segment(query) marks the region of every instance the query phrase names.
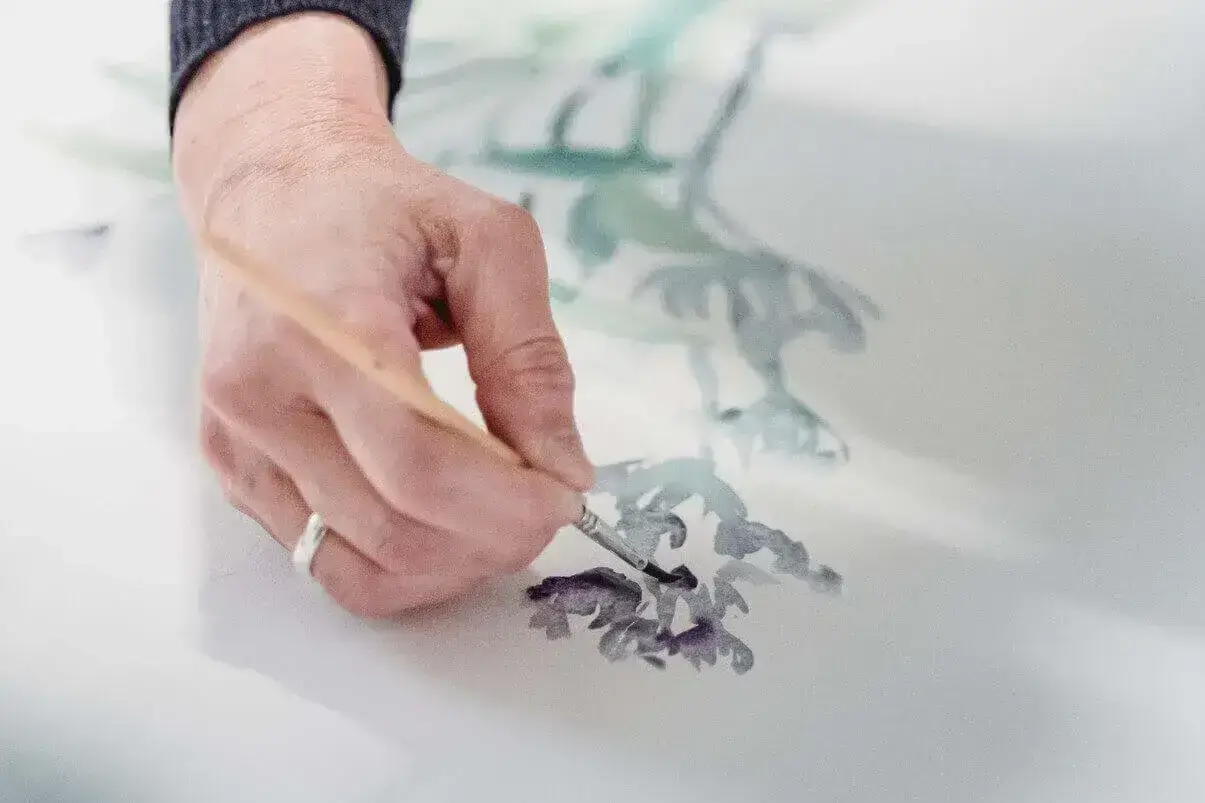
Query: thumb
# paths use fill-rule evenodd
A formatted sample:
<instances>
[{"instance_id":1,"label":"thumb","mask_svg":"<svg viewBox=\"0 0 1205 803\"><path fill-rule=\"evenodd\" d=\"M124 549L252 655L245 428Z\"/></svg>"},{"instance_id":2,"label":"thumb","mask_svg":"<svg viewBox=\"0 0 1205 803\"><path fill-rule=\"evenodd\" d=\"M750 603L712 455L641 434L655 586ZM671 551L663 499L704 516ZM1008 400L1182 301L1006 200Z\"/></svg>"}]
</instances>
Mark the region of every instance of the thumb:
<instances>
[{"instance_id":1,"label":"thumb","mask_svg":"<svg viewBox=\"0 0 1205 803\"><path fill-rule=\"evenodd\" d=\"M447 251L436 245L435 252L450 255L436 260L436 268L443 278L450 314L464 344L470 373L477 386L477 401L490 430L518 451L531 466L555 476L581 492L593 487L594 472L584 450L574 417L574 379L565 348L551 315L546 259L539 229L527 211L465 187L474 197L475 213L466 213L462 202L445 237L451 235L455 241Z\"/></svg>"}]
</instances>

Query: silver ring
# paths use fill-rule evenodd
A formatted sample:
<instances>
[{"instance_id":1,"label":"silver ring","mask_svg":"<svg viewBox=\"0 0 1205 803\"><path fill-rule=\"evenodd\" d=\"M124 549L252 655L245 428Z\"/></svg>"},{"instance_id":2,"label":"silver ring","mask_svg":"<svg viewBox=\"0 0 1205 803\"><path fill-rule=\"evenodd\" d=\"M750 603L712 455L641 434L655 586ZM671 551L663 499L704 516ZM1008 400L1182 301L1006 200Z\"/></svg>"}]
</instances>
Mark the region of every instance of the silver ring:
<instances>
[{"instance_id":1,"label":"silver ring","mask_svg":"<svg viewBox=\"0 0 1205 803\"><path fill-rule=\"evenodd\" d=\"M327 533L327 528L320 515L316 513L312 513L292 553L292 562L297 572L309 579L313 578L312 569L315 556Z\"/></svg>"}]
</instances>

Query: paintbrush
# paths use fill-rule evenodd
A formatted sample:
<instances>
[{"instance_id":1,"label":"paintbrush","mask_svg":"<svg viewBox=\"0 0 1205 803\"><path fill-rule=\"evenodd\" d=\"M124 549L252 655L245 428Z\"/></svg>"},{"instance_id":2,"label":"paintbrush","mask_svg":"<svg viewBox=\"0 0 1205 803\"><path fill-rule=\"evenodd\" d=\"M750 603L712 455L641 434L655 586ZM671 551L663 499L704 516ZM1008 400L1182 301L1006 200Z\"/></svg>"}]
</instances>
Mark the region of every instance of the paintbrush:
<instances>
[{"instance_id":1,"label":"paintbrush","mask_svg":"<svg viewBox=\"0 0 1205 803\"><path fill-rule=\"evenodd\" d=\"M469 438L512 465L526 465L522 457L505 443L477 425L435 394L422 376L390 363L385 357L345 330L336 319L303 293L211 231L205 231L200 238L204 252L215 259L227 273L238 278L248 291L273 310L290 319L330 350L357 368L401 403L444 429ZM693 575L683 567L669 573L642 556L612 527L583 504L581 516L574 526L585 535L632 567L663 583L692 588L698 584Z\"/></svg>"}]
</instances>

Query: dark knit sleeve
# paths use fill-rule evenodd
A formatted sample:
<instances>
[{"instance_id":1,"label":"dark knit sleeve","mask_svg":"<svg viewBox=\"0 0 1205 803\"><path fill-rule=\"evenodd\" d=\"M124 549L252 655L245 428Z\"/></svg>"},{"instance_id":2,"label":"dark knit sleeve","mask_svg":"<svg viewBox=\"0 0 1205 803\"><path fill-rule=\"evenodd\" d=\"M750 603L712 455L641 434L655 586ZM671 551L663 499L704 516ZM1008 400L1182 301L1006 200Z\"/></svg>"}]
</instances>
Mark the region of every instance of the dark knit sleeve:
<instances>
[{"instance_id":1,"label":"dark knit sleeve","mask_svg":"<svg viewBox=\"0 0 1205 803\"><path fill-rule=\"evenodd\" d=\"M390 107L401 86L406 27L412 0L171 0L170 21L170 49L171 71L169 110L169 128L174 128L174 120L181 95L202 62L227 45L244 29L254 24L289 14L306 11L321 11L343 15L366 29L380 48L388 75Z\"/></svg>"}]
</instances>

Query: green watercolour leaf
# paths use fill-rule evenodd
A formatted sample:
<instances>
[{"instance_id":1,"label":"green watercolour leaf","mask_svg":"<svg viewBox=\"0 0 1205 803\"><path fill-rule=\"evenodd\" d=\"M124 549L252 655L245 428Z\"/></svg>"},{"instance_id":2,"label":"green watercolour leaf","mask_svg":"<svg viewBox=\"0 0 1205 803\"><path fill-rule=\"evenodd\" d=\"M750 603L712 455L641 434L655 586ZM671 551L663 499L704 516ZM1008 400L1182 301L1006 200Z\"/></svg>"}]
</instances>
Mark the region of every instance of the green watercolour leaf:
<instances>
[{"instance_id":1,"label":"green watercolour leaf","mask_svg":"<svg viewBox=\"0 0 1205 803\"><path fill-rule=\"evenodd\" d=\"M548 147L530 149L508 148L491 142L477 159L482 165L526 175L533 175L565 179L603 178L629 173L658 174L668 172L674 165L673 161L645 152L620 151L602 148Z\"/></svg>"},{"instance_id":2,"label":"green watercolour leaf","mask_svg":"<svg viewBox=\"0 0 1205 803\"><path fill-rule=\"evenodd\" d=\"M134 145L83 132L59 132L32 128L30 132L43 144L87 164L137 176L159 183L170 184L172 180L170 155L167 148L148 145Z\"/></svg>"},{"instance_id":3,"label":"green watercolour leaf","mask_svg":"<svg viewBox=\"0 0 1205 803\"><path fill-rule=\"evenodd\" d=\"M595 206L601 226L630 242L637 243L651 250L699 254L711 254L725 252L723 246L699 226L693 218L683 211L666 205L649 194L640 176L622 175L600 181L596 189L597 199Z\"/></svg>"},{"instance_id":4,"label":"green watercolour leaf","mask_svg":"<svg viewBox=\"0 0 1205 803\"><path fill-rule=\"evenodd\" d=\"M650 272L633 290L633 298L655 289L659 294L662 306L668 314L676 318L682 318L692 315L699 318L709 318L712 289L723 285L729 276L723 265L698 264L679 266L663 266Z\"/></svg>"},{"instance_id":5,"label":"green watercolour leaf","mask_svg":"<svg viewBox=\"0 0 1205 803\"><path fill-rule=\"evenodd\" d=\"M580 295L580 290L560 281L552 280L549 288L551 301L555 303L569 304L577 300Z\"/></svg>"},{"instance_id":6,"label":"green watercolour leaf","mask_svg":"<svg viewBox=\"0 0 1205 803\"><path fill-rule=\"evenodd\" d=\"M680 38L691 25L718 5L723 0L664 0L654 4L651 13L642 20L635 22L632 27L634 34L623 47L617 59L625 69L651 70L664 67Z\"/></svg>"},{"instance_id":7,"label":"green watercolour leaf","mask_svg":"<svg viewBox=\"0 0 1205 803\"><path fill-rule=\"evenodd\" d=\"M638 87L638 100L630 134L629 148L635 150L645 150L648 131L654 119L660 110L670 83L669 77L663 72L647 71L641 75Z\"/></svg>"},{"instance_id":8,"label":"green watercolour leaf","mask_svg":"<svg viewBox=\"0 0 1205 803\"><path fill-rule=\"evenodd\" d=\"M574 201L569 212L567 238L567 243L582 265L585 276L589 277L602 265L610 261L616 254L619 244L619 238L611 231L601 226L597 212L597 193L587 192Z\"/></svg>"}]
</instances>

